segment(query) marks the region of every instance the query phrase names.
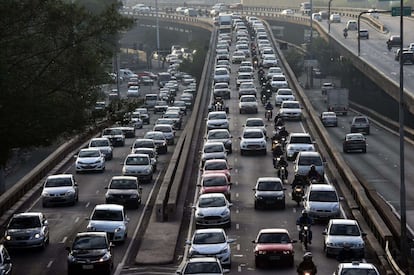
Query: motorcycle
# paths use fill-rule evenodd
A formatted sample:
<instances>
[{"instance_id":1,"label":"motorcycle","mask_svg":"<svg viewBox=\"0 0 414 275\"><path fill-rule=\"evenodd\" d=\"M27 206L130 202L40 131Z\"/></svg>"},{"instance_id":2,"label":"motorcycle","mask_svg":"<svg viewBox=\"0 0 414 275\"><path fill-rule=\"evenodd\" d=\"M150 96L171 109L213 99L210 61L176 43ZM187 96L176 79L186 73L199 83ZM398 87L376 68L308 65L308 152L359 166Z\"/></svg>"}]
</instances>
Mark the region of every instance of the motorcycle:
<instances>
[{"instance_id":1,"label":"motorcycle","mask_svg":"<svg viewBox=\"0 0 414 275\"><path fill-rule=\"evenodd\" d=\"M303 198L304 194L304 186L300 185L298 185L294 187L292 194L292 198L295 202L296 201L298 207L301 202Z\"/></svg>"},{"instance_id":2,"label":"motorcycle","mask_svg":"<svg viewBox=\"0 0 414 275\"><path fill-rule=\"evenodd\" d=\"M267 98L265 94L263 94L261 98L262 104L265 105L267 101Z\"/></svg>"},{"instance_id":3,"label":"motorcycle","mask_svg":"<svg viewBox=\"0 0 414 275\"><path fill-rule=\"evenodd\" d=\"M300 226L300 240L303 245L305 250L308 250L309 240L309 230L310 230L309 226L305 225L301 225L303 226Z\"/></svg>"},{"instance_id":4,"label":"motorcycle","mask_svg":"<svg viewBox=\"0 0 414 275\"><path fill-rule=\"evenodd\" d=\"M346 39L348 35L348 33L349 32L345 31L343 33L344 38Z\"/></svg>"},{"instance_id":5,"label":"motorcycle","mask_svg":"<svg viewBox=\"0 0 414 275\"><path fill-rule=\"evenodd\" d=\"M313 271L307 270L305 271L303 271L301 275L313 275L312 272Z\"/></svg>"},{"instance_id":6,"label":"motorcycle","mask_svg":"<svg viewBox=\"0 0 414 275\"><path fill-rule=\"evenodd\" d=\"M267 118L267 121L270 121L272 118L272 110L268 109L267 111L266 109L265 118Z\"/></svg>"}]
</instances>

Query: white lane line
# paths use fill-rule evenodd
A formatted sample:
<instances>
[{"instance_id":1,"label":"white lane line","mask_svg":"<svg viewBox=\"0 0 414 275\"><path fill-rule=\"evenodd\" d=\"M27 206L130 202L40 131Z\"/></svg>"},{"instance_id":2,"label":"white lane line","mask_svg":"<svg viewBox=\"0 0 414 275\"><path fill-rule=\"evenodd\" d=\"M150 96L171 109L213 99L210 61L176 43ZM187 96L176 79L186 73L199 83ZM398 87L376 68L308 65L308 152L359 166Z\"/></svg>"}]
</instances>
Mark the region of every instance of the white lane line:
<instances>
[{"instance_id":1,"label":"white lane line","mask_svg":"<svg viewBox=\"0 0 414 275\"><path fill-rule=\"evenodd\" d=\"M54 261L52 260L48 262L50 263L47 264L47 268L50 268L52 265Z\"/></svg>"},{"instance_id":2,"label":"white lane line","mask_svg":"<svg viewBox=\"0 0 414 275\"><path fill-rule=\"evenodd\" d=\"M239 243L238 245L237 243L236 248L239 252L241 248Z\"/></svg>"},{"instance_id":3,"label":"white lane line","mask_svg":"<svg viewBox=\"0 0 414 275\"><path fill-rule=\"evenodd\" d=\"M99 194L100 192L100 190L96 190L96 192L94 193Z\"/></svg>"},{"instance_id":4,"label":"white lane line","mask_svg":"<svg viewBox=\"0 0 414 275\"><path fill-rule=\"evenodd\" d=\"M90 202L87 202L85 206L85 208L88 208L90 204Z\"/></svg>"},{"instance_id":5,"label":"white lane line","mask_svg":"<svg viewBox=\"0 0 414 275\"><path fill-rule=\"evenodd\" d=\"M239 230L239 224L237 222L236 226L236 230Z\"/></svg>"},{"instance_id":6,"label":"white lane line","mask_svg":"<svg viewBox=\"0 0 414 275\"><path fill-rule=\"evenodd\" d=\"M237 181L236 180L235 185L238 186L239 182Z\"/></svg>"},{"instance_id":7,"label":"white lane line","mask_svg":"<svg viewBox=\"0 0 414 275\"><path fill-rule=\"evenodd\" d=\"M239 193L236 193L236 197L238 198L239 197Z\"/></svg>"},{"instance_id":8,"label":"white lane line","mask_svg":"<svg viewBox=\"0 0 414 275\"><path fill-rule=\"evenodd\" d=\"M77 223L78 222L80 218L78 217L76 217L74 222Z\"/></svg>"},{"instance_id":9,"label":"white lane line","mask_svg":"<svg viewBox=\"0 0 414 275\"><path fill-rule=\"evenodd\" d=\"M240 213L239 212L239 209L236 209L236 214Z\"/></svg>"},{"instance_id":10,"label":"white lane line","mask_svg":"<svg viewBox=\"0 0 414 275\"><path fill-rule=\"evenodd\" d=\"M65 243L67 239L67 236L66 236L62 239L61 243Z\"/></svg>"}]
</instances>

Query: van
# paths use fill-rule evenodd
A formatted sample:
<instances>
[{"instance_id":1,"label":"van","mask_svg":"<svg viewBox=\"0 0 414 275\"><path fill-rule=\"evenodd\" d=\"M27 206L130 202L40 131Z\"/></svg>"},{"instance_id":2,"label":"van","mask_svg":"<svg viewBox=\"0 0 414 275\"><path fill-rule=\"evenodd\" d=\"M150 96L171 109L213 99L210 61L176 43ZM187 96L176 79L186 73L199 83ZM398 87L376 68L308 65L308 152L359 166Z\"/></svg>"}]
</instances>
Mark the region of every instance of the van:
<instances>
[{"instance_id":1,"label":"van","mask_svg":"<svg viewBox=\"0 0 414 275\"><path fill-rule=\"evenodd\" d=\"M350 31L354 31L358 30L358 24L356 20L348 20L347 25L346 23L346 28Z\"/></svg>"},{"instance_id":2,"label":"van","mask_svg":"<svg viewBox=\"0 0 414 275\"><path fill-rule=\"evenodd\" d=\"M126 80L129 80L131 78L138 78L138 75L133 72L129 69L120 69L119 72L119 76Z\"/></svg>"},{"instance_id":3,"label":"van","mask_svg":"<svg viewBox=\"0 0 414 275\"><path fill-rule=\"evenodd\" d=\"M164 87L165 84L171 80L171 74L167 72L161 72L159 73L158 74L158 83L159 87Z\"/></svg>"},{"instance_id":4,"label":"van","mask_svg":"<svg viewBox=\"0 0 414 275\"><path fill-rule=\"evenodd\" d=\"M300 151L297 155L296 159L294 163L294 173L299 175L306 176L308 173L312 164L315 166L317 172L323 177L324 173L324 165L323 160L319 152Z\"/></svg>"},{"instance_id":5,"label":"van","mask_svg":"<svg viewBox=\"0 0 414 275\"><path fill-rule=\"evenodd\" d=\"M341 16L338 14L331 14L330 17L330 22L333 23L341 23Z\"/></svg>"},{"instance_id":6,"label":"van","mask_svg":"<svg viewBox=\"0 0 414 275\"><path fill-rule=\"evenodd\" d=\"M158 99L158 95L156 94L146 94L145 97L145 104L147 108L154 108Z\"/></svg>"}]
</instances>

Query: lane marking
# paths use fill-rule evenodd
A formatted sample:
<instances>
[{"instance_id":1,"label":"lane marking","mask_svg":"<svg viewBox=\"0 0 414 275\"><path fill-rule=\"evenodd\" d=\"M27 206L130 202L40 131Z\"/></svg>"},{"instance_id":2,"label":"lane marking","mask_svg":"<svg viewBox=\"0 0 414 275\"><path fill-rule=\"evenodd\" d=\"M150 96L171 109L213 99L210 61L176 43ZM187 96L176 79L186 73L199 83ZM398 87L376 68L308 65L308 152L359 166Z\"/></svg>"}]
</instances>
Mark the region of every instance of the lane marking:
<instances>
[{"instance_id":1,"label":"lane marking","mask_svg":"<svg viewBox=\"0 0 414 275\"><path fill-rule=\"evenodd\" d=\"M47 264L47 268L50 268L52 265L54 261L52 260L48 262L50 263Z\"/></svg>"},{"instance_id":2,"label":"lane marking","mask_svg":"<svg viewBox=\"0 0 414 275\"><path fill-rule=\"evenodd\" d=\"M239 224L237 222L236 226L236 230L239 230Z\"/></svg>"},{"instance_id":3,"label":"lane marking","mask_svg":"<svg viewBox=\"0 0 414 275\"><path fill-rule=\"evenodd\" d=\"M67 239L67 236L66 236L62 239L61 243L65 243Z\"/></svg>"},{"instance_id":4,"label":"lane marking","mask_svg":"<svg viewBox=\"0 0 414 275\"><path fill-rule=\"evenodd\" d=\"M76 217L74 222L77 223L79 221L80 217Z\"/></svg>"},{"instance_id":5,"label":"lane marking","mask_svg":"<svg viewBox=\"0 0 414 275\"><path fill-rule=\"evenodd\" d=\"M87 202L85 206L85 208L88 208L90 204L90 202Z\"/></svg>"}]
</instances>

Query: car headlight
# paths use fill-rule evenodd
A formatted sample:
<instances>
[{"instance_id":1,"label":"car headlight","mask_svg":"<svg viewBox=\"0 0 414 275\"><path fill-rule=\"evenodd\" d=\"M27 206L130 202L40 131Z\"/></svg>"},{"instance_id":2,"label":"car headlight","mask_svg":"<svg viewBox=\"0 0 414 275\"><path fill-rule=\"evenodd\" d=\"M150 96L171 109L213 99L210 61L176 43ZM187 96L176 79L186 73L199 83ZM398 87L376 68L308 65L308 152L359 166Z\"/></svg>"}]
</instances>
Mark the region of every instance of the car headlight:
<instances>
[{"instance_id":1,"label":"car headlight","mask_svg":"<svg viewBox=\"0 0 414 275\"><path fill-rule=\"evenodd\" d=\"M70 196L75 194L75 191L73 190L68 190L65 195Z\"/></svg>"},{"instance_id":2,"label":"car headlight","mask_svg":"<svg viewBox=\"0 0 414 275\"><path fill-rule=\"evenodd\" d=\"M126 229L122 226L118 226L120 227L116 228L114 232L117 233L124 231Z\"/></svg>"},{"instance_id":3,"label":"car headlight","mask_svg":"<svg viewBox=\"0 0 414 275\"><path fill-rule=\"evenodd\" d=\"M49 193L45 191L43 191L42 194L43 197L48 197L49 195Z\"/></svg>"},{"instance_id":4,"label":"car headlight","mask_svg":"<svg viewBox=\"0 0 414 275\"><path fill-rule=\"evenodd\" d=\"M256 252L257 254L262 255L266 255L267 253L267 251L264 251L260 250Z\"/></svg>"},{"instance_id":5,"label":"car headlight","mask_svg":"<svg viewBox=\"0 0 414 275\"><path fill-rule=\"evenodd\" d=\"M38 239L41 238L41 234L40 233L36 233L34 236L34 238Z\"/></svg>"},{"instance_id":6,"label":"car headlight","mask_svg":"<svg viewBox=\"0 0 414 275\"><path fill-rule=\"evenodd\" d=\"M364 247L364 243L356 243L354 246L357 248L363 248Z\"/></svg>"},{"instance_id":7,"label":"car headlight","mask_svg":"<svg viewBox=\"0 0 414 275\"><path fill-rule=\"evenodd\" d=\"M152 169L152 167L147 167L145 170L146 173L151 173Z\"/></svg>"},{"instance_id":8,"label":"car headlight","mask_svg":"<svg viewBox=\"0 0 414 275\"><path fill-rule=\"evenodd\" d=\"M110 253L106 253L98 260L101 262L107 261L111 258L111 254Z\"/></svg>"},{"instance_id":9,"label":"car headlight","mask_svg":"<svg viewBox=\"0 0 414 275\"><path fill-rule=\"evenodd\" d=\"M224 248L218 253L221 254L225 254L229 252L229 251L228 247Z\"/></svg>"},{"instance_id":10,"label":"car headlight","mask_svg":"<svg viewBox=\"0 0 414 275\"><path fill-rule=\"evenodd\" d=\"M229 214L230 212L230 210L228 209L224 209L226 210L222 211L221 215L220 213L221 216L225 216Z\"/></svg>"},{"instance_id":11,"label":"car headlight","mask_svg":"<svg viewBox=\"0 0 414 275\"><path fill-rule=\"evenodd\" d=\"M6 235L5 239L9 241L13 238L9 235Z\"/></svg>"},{"instance_id":12,"label":"car headlight","mask_svg":"<svg viewBox=\"0 0 414 275\"><path fill-rule=\"evenodd\" d=\"M339 204L335 204L332 208L333 213L334 212L338 212L339 210Z\"/></svg>"}]
</instances>

